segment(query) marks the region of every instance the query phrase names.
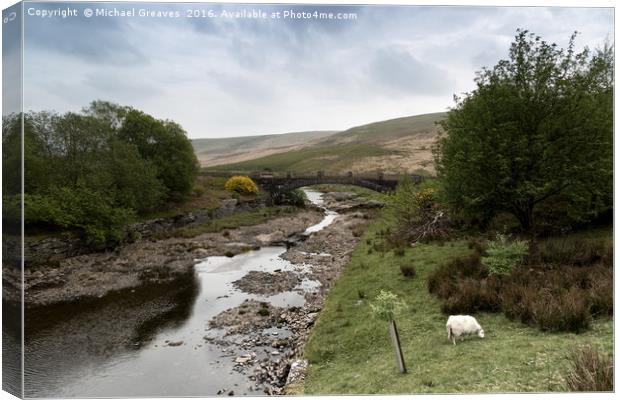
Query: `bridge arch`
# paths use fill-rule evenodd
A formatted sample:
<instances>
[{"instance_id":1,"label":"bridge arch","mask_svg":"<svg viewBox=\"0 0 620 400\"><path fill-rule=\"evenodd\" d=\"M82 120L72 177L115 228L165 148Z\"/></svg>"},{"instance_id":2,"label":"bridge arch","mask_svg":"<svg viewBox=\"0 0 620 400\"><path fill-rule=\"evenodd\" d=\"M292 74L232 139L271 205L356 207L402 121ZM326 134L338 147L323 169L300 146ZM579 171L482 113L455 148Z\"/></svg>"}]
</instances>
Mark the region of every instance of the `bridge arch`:
<instances>
[{"instance_id":1,"label":"bridge arch","mask_svg":"<svg viewBox=\"0 0 620 400\"><path fill-rule=\"evenodd\" d=\"M355 176L351 173L344 176L333 176L325 175L322 171L312 176L293 176L289 173L286 177L266 176L254 176L253 179L261 188L270 193L273 197L286 192L303 187L321 184L337 184L352 185L362 187L382 193L394 191L399 181L399 177L386 177L381 174L374 178L373 177ZM418 183L422 181L422 177L418 175L410 175L414 182Z\"/></svg>"}]
</instances>

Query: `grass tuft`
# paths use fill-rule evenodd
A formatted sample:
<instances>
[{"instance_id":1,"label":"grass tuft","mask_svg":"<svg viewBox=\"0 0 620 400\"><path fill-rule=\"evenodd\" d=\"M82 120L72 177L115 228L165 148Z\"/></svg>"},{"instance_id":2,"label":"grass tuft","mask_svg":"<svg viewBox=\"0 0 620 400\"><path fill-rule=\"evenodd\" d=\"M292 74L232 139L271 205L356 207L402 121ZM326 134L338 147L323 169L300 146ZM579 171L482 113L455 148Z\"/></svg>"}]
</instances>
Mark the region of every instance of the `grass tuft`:
<instances>
[{"instance_id":1,"label":"grass tuft","mask_svg":"<svg viewBox=\"0 0 620 400\"><path fill-rule=\"evenodd\" d=\"M613 361L609 356L600 351L597 347L590 345L586 345L572 352L570 359L571 368L566 377L566 382L568 390L582 392L605 391L613 391Z\"/></svg>"}]
</instances>

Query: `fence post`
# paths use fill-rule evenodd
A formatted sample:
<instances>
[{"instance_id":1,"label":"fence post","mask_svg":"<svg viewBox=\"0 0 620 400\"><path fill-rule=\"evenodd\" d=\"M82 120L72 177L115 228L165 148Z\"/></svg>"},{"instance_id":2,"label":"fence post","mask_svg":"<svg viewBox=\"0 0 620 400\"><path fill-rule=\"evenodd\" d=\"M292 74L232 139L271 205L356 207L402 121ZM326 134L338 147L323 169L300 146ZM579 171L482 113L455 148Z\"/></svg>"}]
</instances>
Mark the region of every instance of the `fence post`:
<instances>
[{"instance_id":1,"label":"fence post","mask_svg":"<svg viewBox=\"0 0 620 400\"><path fill-rule=\"evenodd\" d=\"M401 373L407 373L407 371L402 351L399 337L395 320L390 320L389 324L389 328L390 334L395 351L396 358L399 369Z\"/></svg>"}]
</instances>

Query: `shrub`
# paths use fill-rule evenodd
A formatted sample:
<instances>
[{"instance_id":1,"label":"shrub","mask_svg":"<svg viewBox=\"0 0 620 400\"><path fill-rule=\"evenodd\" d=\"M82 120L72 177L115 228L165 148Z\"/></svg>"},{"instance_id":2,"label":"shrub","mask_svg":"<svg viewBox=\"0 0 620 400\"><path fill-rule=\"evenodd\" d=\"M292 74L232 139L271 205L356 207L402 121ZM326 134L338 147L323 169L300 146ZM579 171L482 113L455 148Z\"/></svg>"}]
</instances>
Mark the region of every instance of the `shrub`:
<instances>
[{"instance_id":1,"label":"shrub","mask_svg":"<svg viewBox=\"0 0 620 400\"><path fill-rule=\"evenodd\" d=\"M273 199L275 205L289 205L297 207L305 207L306 203L308 200L305 192L300 189L295 189L290 191L282 193Z\"/></svg>"},{"instance_id":2,"label":"shrub","mask_svg":"<svg viewBox=\"0 0 620 400\"><path fill-rule=\"evenodd\" d=\"M468 256L454 258L446 264L443 264L429 275L427 283L429 292L437 295L441 298L445 298L449 295L446 292L449 287L455 285L458 280L468 277L478 279L484 278L488 275L488 271L481 263L481 258L479 254L473 254Z\"/></svg>"},{"instance_id":3,"label":"shrub","mask_svg":"<svg viewBox=\"0 0 620 400\"><path fill-rule=\"evenodd\" d=\"M587 298L582 295L582 291L575 287L574 287L557 295L546 289L541 289L535 298L528 298L528 302L526 306L531 312L532 323L539 327L542 331L567 331L579 333L589 328L591 320Z\"/></svg>"},{"instance_id":4,"label":"shrub","mask_svg":"<svg viewBox=\"0 0 620 400\"><path fill-rule=\"evenodd\" d=\"M528 305L532 303L530 299L536 297L536 291L532 288L522 285L512 283L504 286L502 290L502 310L506 317L513 320L519 320L523 323L528 323L532 320L530 311Z\"/></svg>"},{"instance_id":5,"label":"shrub","mask_svg":"<svg viewBox=\"0 0 620 400\"><path fill-rule=\"evenodd\" d=\"M590 313L594 316L601 316L605 315L609 316L613 316L613 272L611 268L600 266L598 267L594 267L591 276L590 286L588 289L588 298L590 306Z\"/></svg>"},{"instance_id":6,"label":"shrub","mask_svg":"<svg viewBox=\"0 0 620 400\"><path fill-rule=\"evenodd\" d=\"M386 214L395 224L395 231L388 234L391 243L414 242L421 241L426 242L431 240L442 239L448 236L450 232L448 221L444 212L436 205L436 190L427 184L417 185L406 175L399 183L394 193L389 197L385 208Z\"/></svg>"},{"instance_id":7,"label":"shrub","mask_svg":"<svg viewBox=\"0 0 620 400\"><path fill-rule=\"evenodd\" d=\"M613 315L613 283L612 272L610 268L600 265L591 267L566 267L550 269L534 268L518 268L508 277L501 291L503 312L509 319L518 319L525 323L535 325L543 330L580 332L588 327L592 316Z\"/></svg>"},{"instance_id":8,"label":"shrub","mask_svg":"<svg viewBox=\"0 0 620 400\"><path fill-rule=\"evenodd\" d=\"M381 290L379 294L375 299L375 300L370 306L373 313L376 317L383 320L388 321L394 320L396 314L400 312L406 305L403 301L399 299L397 295L388 291Z\"/></svg>"},{"instance_id":9,"label":"shrub","mask_svg":"<svg viewBox=\"0 0 620 400\"><path fill-rule=\"evenodd\" d=\"M405 248L403 247L399 247L394 250L394 255L398 257L403 257L405 254Z\"/></svg>"},{"instance_id":10,"label":"shrub","mask_svg":"<svg viewBox=\"0 0 620 400\"><path fill-rule=\"evenodd\" d=\"M259 190L257 186L254 181L250 178L246 176L233 176L226 181L225 185L225 189L231 191L236 192L242 194L257 194Z\"/></svg>"},{"instance_id":11,"label":"shrub","mask_svg":"<svg viewBox=\"0 0 620 400\"><path fill-rule=\"evenodd\" d=\"M257 312L258 315L262 316L266 316L270 315L270 313L269 309L265 307L261 307Z\"/></svg>"},{"instance_id":12,"label":"shrub","mask_svg":"<svg viewBox=\"0 0 620 400\"><path fill-rule=\"evenodd\" d=\"M530 264L541 264L585 266L591 265L602 262L606 265L611 265L613 262L613 246L611 242L598 240L586 240L579 238L574 238L551 238L543 240L535 244L533 253L528 260Z\"/></svg>"},{"instance_id":13,"label":"shrub","mask_svg":"<svg viewBox=\"0 0 620 400\"><path fill-rule=\"evenodd\" d=\"M495 312L501 310L501 301L499 280L495 277L490 277L481 281L468 278L460 282L454 286L453 291L442 305L442 312L446 314L464 314L475 313L483 311Z\"/></svg>"},{"instance_id":14,"label":"shrub","mask_svg":"<svg viewBox=\"0 0 620 400\"><path fill-rule=\"evenodd\" d=\"M401 265L400 268L401 273L404 277L408 278L412 278L415 277L416 273L416 270L414 266L412 265Z\"/></svg>"},{"instance_id":15,"label":"shrub","mask_svg":"<svg viewBox=\"0 0 620 400\"><path fill-rule=\"evenodd\" d=\"M526 241L516 240L509 242L505 235L498 234L496 240L489 242L488 248L486 251L488 256L482 258L482 263L488 268L491 273L498 275L502 275L507 274L522 260L523 256L527 254L528 246Z\"/></svg>"},{"instance_id":16,"label":"shrub","mask_svg":"<svg viewBox=\"0 0 620 400\"><path fill-rule=\"evenodd\" d=\"M591 345L586 345L574 351L569 357L571 367L569 372L566 377L566 381L569 391L587 392L596 391L613 391L613 361L609 356L599 351L599 349Z\"/></svg>"},{"instance_id":17,"label":"shrub","mask_svg":"<svg viewBox=\"0 0 620 400\"><path fill-rule=\"evenodd\" d=\"M46 195L25 195L24 199L25 207L25 223L30 224L41 224L66 229L79 231L83 236L89 246L98 247L122 240L124 235L123 226L134 218L135 214L133 210L116 206L113 199L105 194L83 186L79 185L74 188L65 187L57 188L51 188Z\"/></svg>"},{"instance_id":18,"label":"shrub","mask_svg":"<svg viewBox=\"0 0 620 400\"><path fill-rule=\"evenodd\" d=\"M366 231L368 224L366 223L359 223L351 227L351 231L354 237L359 237L363 236ZM371 243L371 239L367 239L367 244Z\"/></svg>"},{"instance_id":19,"label":"shrub","mask_svg":"<svg viewBox=\"0 0 620 400\"><path fill-rule=\"evenodd\" d=\"M468 243L468 247L469 249L473 249L477 254L484 255L486 251L486 247L484 244L477 240L470 240Z\"/></svg>"}]
</instances>

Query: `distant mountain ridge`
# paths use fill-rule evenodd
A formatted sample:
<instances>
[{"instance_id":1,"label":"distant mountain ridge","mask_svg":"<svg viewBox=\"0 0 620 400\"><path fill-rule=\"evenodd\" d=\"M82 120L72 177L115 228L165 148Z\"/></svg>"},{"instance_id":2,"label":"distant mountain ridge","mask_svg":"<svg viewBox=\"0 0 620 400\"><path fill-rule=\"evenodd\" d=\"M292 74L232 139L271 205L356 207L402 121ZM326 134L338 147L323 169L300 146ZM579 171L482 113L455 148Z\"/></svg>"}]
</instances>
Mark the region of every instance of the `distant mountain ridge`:
<instances>
[{"instance_id":1,"label":"distant mountain ridge","mask_svg":"<svg viewBox=\"0 0 620 400\"><path fill-rule=\"evenodd\" d=\"M418 172L425 171L432 174L434 170L432 162L432 147L441 134L441 129L436 123L444 119L448 113L443 112L398 118L359 126L342 131L330 131L306 132L224 139L202 139L194 140L194 147L202 164L207 170L232 171L243 173L269 169L276 172L312 173L318 170L340 174L350 171L359 173L377 171L394 174Z\"/></svg>"}]
</instances>

